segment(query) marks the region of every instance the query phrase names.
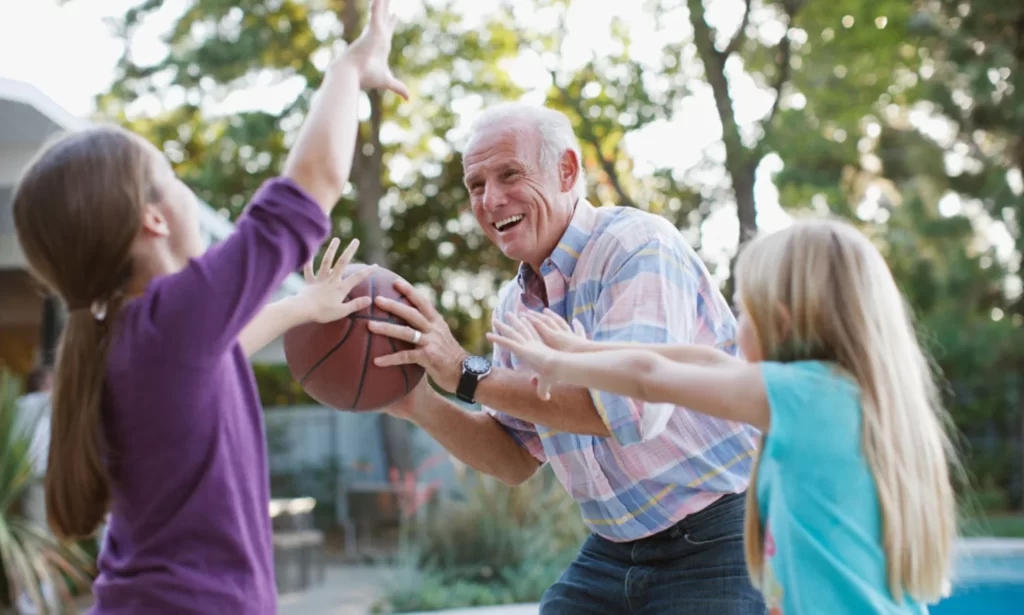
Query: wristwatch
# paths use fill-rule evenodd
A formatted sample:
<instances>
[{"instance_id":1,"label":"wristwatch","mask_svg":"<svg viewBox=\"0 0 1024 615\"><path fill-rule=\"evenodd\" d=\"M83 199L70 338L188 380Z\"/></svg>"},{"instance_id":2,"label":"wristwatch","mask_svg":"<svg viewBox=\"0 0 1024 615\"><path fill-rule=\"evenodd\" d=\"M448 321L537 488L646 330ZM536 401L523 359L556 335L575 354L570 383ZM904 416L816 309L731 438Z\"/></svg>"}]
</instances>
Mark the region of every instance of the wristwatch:
<instances>
[{"instance_id":1,"label":"wristwatch","mask_svg":"<svg viewBox=\"0 0 1024 615\"><path fill-rule=\"evenodd\" d=\"M456 390L456 396L462 401L468 403L475 403L475 393L478 385L481 380L490 374L492 366L490 360L484 357L478 356L470 356L463 360L462 365L462 374Z\"/></svg>"}]
</instances>

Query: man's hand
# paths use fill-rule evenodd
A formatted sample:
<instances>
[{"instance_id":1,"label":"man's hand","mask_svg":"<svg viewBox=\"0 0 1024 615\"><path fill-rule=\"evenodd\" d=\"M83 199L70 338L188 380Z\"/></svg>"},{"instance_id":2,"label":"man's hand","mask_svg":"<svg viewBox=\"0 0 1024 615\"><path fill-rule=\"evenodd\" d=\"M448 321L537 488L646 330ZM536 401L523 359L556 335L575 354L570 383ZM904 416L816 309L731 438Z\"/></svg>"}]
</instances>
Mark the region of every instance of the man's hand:
<instances>
[{"instance_id":1,"label":"man's hand","mask_svg":"<svg viewBox=\"0 0 1024 615\"><path fill-rule=\"evenodd\" d=\"M411 285L401 280L396 280L394 287L411 302L411 306L379 296L375 300L378 307L405 321L408 326L378 321L368 321L368 328L372 333L386 336L418 345L416 349L401 351L375 359L375 364L382 367L409 364L417 364L423 367L436 384L447 392L455 392L462 372L461 363L469 354L458 344L443 318L426 298L415 291Z\"/></svg>"},{"instance_id":2,"label":"man's hand","mask_svg":"<svg viewBox=\"0 0 1024 615\"><path fill-rule=\"evenodd\" d=\"M347 277L343 275L359 245L359 240L353 240L335 263L334 257L340 244L339 238L333 238L324 254L318 272L314 274L312 261L308 262L304 269L304 275L307 285L292 298L297 308L307 321L322 323L332 322L343 318L354 312L366 309L371 303L370 297L361 297L347 301L350 291L375 272L376 265L370 265Z\"/></svg>"}]
</instances>

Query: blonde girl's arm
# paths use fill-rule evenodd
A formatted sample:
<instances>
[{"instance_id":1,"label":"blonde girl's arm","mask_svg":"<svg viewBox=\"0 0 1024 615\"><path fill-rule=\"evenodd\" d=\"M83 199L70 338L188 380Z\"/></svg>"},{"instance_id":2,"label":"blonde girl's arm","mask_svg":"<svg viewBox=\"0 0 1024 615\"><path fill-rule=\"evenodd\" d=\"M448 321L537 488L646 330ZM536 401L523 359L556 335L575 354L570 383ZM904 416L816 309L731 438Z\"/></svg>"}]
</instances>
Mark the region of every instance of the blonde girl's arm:
<instances>
[{"instance_id":1,"label":"blonde girl's arm","mask_svg":"<svg viewBox=\"0 0 1024 615\"><path fill-rule=\"evenodd\" d=\"M582 323L574 318L572 327L548 308L539 313L527 313L523 315L530 327L536 332L546 345L554 349L570 352L593 352L615 350L642 350L657 353L672 361L708 365L739 364L743 361L718 348L707 345L593 341L586 338ZM510 324L499 322L494 323L495 330L504 335L508 335L513 327L522 326L517 316L511 315Z\"/></svg>"},{"instance_id":2,"label":"blonde girl's arm","mask_svg":"<svg viewBox=\"0 0 1024 615\"><path fill-rule=\"evenodd\" d=\"M716 365L720 366L731 365L735 366L747 364L746 362L717 348L705 345L687 344L621 343L588 341L580 351L585 352L596 352L615 351L634 352L638 351L654 353L674 362L711 366Z\"/></svg>"},{"instance_id":3,"label":"blonde girl's arm","mask_svg":"<svg viewBox=\"0 0 1024 615\"><path fill-rule=\"evenodd\" d=\"M763 431L768 430L770 411L765 387L759 365L738 360L705 364L680 362L650 350L623 348L581 353L553 353L546 364L551 380L657 403L669 403L722 419L747 423Z\"/></svg>"}]
</instances>

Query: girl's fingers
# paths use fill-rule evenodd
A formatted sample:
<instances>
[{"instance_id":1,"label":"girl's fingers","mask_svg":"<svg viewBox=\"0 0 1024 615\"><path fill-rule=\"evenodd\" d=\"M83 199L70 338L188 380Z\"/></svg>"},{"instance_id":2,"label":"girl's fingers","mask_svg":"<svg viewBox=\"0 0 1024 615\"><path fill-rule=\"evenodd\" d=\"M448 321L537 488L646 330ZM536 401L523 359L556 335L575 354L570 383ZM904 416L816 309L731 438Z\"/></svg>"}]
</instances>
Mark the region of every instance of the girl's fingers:
<instances>
[{"instance_id":1,"label":"girl's fingers","mask_svg":"<svg viewBox=\"0 0 1024 615\"><path fill-rule=\"evenodd\" d=\"M523 341L517 330L501 321L495 321L494 326L499 334L508 338L518 341Z\"/></svg>"},{"instance_id":2,"label":"girl's fingers","mask_svg":"<svg viewBox=\"0 0 1024 615\"><path fill-rule=\"evenodd\" d=\"M319 269L316 275L317 279L324 277L332 271L334 266L334 257L340 244L340 240L336 237L333 237L323 255Z\"/></svg>"}]
</instances>

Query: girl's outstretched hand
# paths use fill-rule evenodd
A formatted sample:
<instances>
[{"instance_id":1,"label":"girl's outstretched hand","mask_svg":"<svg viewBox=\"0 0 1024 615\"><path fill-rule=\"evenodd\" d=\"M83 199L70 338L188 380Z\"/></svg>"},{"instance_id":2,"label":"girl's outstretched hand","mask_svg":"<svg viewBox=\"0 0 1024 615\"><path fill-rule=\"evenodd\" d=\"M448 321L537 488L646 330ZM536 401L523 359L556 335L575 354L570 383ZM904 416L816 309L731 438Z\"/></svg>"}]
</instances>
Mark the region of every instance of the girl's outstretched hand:
<instances>
[{"instance_id":1,"label":"girl's outstretched hand","mask_svg":"<svg viewBox=\"0 0 1024 615\"><path fill-rule=\"evenodd\" d=\"M390 0L370 0L369 11L369 19L366 27L358 39L353 42L345 51L343 57L354 62L358 68L360 76L360 88L365 89L389 89L405 99L409 97L408 89L405 84L394 76L388 63L394 30L397 20L390 10Z\"/></svg>"},{"instance_id":2,"label":"girl's outstretched hand","mask_svg":"<svg viewBox=\"0 0 1024 615\"><path fill-rule=\"evenodd\" d=\"M349 301L348 296L357 285L374 273L377 265L368 265L352 275L344 276L345 269L349 264L359 245L359 240L353 240L337 260L333 260L341 241L334 237L325 252L318 271L314 274L312 260L305 265L304 275L307 286L294 296L295 301L300 303L307 320L322 323L332 322L345 317L352 313L369 307L372 301L370 297L359 297Z\"/></svg>"},{"instance_id":3,"label":"girl's outstretched hand","mask_svg":"<svg viewBox=\"0 0 1024 615\"><path fill-rule=\"evenodd\" d=\"M513 314L507 316L508 323L494 322L498 333L489 333L485 336L491 342L506 349L518 357L521 362L535 373L533 380L539 397L549 401L551 386L556 383L554 368L561 352L546 345L536 330L528 321Z\"/></svg>"},{"instance_id":4,"label":"girl's outstretched hand","mask_svg":"<svg viewBox=\"0 0 1024 615\"><path fill-rule=\"evenodd\" d=\"M541 312L527 312L526 317L542 341L548 346L554 349L566 352L585 352L591 343L587 338L583 325L578 319L573 319L572 327L552 310L546 308Z\"/></svg>"}]
</instances>

